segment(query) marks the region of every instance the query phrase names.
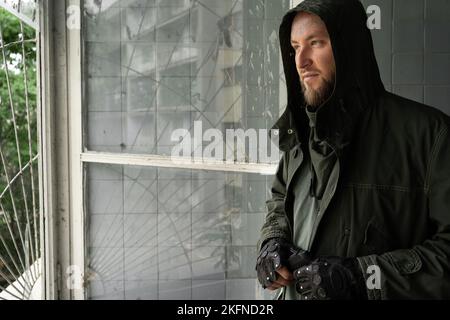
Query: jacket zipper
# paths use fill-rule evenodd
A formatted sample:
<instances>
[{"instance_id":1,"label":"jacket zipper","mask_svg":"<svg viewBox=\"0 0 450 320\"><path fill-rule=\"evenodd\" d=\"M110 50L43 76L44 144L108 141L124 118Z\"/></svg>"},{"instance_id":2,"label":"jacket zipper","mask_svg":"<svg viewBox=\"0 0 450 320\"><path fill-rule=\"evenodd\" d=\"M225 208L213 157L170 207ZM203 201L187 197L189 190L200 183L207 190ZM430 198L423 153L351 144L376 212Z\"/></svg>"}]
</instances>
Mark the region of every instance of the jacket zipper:
<instances>
[{"instance_id":1,"label":"jacket zipper","mask_svg":"<svg viewBox=\"0 0 450 320\"><path fill-rule=\"evenodd\" d=\"M340 170L340 166L339 157L337 157L336 164L334 164L338 166L337 173L336 185L332 187L332 191L323 210L321 210L321 201L319 201L316 197L317 205L317 211L314 217L314 221L312 230L308 246L308 251L311 249L318 227L323 216L324 212L328 207L331 200L334 196L336 190L336 186L339 180ZM337 154L334 148L327 142L326 142L329 147L333 150L333 152ZM328 187L328 185L326 189L325 191L327 191Z\"/></svg>"}]
</instances>

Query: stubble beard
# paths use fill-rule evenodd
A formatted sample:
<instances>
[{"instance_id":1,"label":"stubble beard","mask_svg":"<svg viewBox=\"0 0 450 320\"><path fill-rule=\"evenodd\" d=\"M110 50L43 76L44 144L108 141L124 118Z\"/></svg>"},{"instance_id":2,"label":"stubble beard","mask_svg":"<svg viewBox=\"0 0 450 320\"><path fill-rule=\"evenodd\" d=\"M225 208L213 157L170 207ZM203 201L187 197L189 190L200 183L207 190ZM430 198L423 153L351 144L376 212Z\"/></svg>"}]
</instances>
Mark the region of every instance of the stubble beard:
<instances>
[{"instance_id":1,"label":"stubble beard","mask_svg":"<svg viewBox=\"0 0 450 320\"><path fill-rule=\"evenodd\" d=\"M301 81L300 81L305 102L309 107L316 108L322 105L331 95L333 93L335 81L335 74L331 76L332 81L322 78L323 82L321 86L316 90L309 88Z\"/></svg>"}]
</instances>

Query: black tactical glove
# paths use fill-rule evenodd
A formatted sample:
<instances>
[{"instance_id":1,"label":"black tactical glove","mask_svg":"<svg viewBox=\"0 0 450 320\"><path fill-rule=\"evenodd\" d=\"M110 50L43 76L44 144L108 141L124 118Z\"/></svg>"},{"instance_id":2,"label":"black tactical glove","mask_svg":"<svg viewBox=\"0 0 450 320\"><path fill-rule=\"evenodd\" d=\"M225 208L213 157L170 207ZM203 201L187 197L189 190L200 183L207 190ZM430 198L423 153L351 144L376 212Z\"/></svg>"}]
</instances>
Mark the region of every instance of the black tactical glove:
<instances>
[{"instance_id":1,"label":"black tactical glove","mask_svg":"<svg viewBox=\"0 0 450 320\"><path fill-rule=\"evenodd\" d=\"M258 256L256 264L256 269L259 281L264 289L270 287L277 278L277 273L276 271L283 267L288 268L291 272L295 269L311 261L308 259L306 263L306 252L296 247L286 240L279 238L273 238L268 240L262 247Z\"/></svg>"},{"instance_id":2,"label":"black tactical glove","mask_svg":"<svg viewBox=\"0 0 450 320\"><path fill-rule=\"evenodd\" d=\"M294 275L296 291L300 294L300 299L305 300L320 300L339 299L343 300L356 299L367 299L367 295L365 285L365 281L362 272L359 267L356 258L326 257L319 257L310 264L305 265L294 271Z\"/></svg>"}]
</instances>

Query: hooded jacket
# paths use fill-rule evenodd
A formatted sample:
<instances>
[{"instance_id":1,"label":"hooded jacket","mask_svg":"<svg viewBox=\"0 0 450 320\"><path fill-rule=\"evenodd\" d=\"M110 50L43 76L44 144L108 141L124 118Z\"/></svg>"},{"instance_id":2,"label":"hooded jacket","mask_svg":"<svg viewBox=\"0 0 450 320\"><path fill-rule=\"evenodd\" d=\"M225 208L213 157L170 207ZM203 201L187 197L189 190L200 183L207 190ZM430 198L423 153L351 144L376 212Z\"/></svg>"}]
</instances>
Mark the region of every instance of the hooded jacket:
<instances>
[{"instance_id":1,"label":"hooded jacket","mask_svg":"<svg viewBox=\"0 0 450 320\"><path fill-rule=\"evenodd\" d=\"M280 237L292 242L294 220L303 212L293 212L294 192L293 180L310 189L310 182L296 179L309 142L310 127L294 58L294 51L290 44L290 32L293 19L298 12L304 11L318 15L324 21L329 33L336 65L336 87L329 100L316 111L315 128L318 139L326 143L336 154L337 160L324 192L311 233L310 252L312 256L329 256L356 257L367 282L368 299L450 299L450 118L438 110L387 92L382 83L374 53L371 35L366 25L367 16L361 3L356 0L306 0L285 15L280 26L280 44L288 94L288 104L284 113L273 127L279 131L279 145L283 153L271 190L273 196L267 202L268 212L261 233L259 245L269 238Z\"/></svg>"}]
</instances>

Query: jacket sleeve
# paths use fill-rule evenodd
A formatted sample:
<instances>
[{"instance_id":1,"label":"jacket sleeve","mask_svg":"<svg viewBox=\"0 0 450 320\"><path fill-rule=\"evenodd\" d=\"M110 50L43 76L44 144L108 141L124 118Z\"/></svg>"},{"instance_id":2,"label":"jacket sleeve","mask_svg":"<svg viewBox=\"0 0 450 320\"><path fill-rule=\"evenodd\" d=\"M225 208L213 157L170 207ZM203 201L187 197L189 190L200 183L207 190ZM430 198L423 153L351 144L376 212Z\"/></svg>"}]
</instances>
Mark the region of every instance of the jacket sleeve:
<instances>
[{"instance_id":1,"label":"jacket sleeve","mask_svg":"<svg viewBox=\"0 0 450 320\"><path fill-rule=\"evenodd\" d=\"M284 153L278 166L271 189L271 198L266 201L267 211L264 224L261 229L261 235L258 244L258 249L259 251L265 241L271 238L282 238L292 242L291 229L290 223L285 211L286 186L287 176L287 166L286 153Z\"/></svg>"},{"instance_id":2,"label":"jacket sleeve","mask_svg":"<svg viewBox=\"0 0 450 320\"><path fill-rule=\"evenodd\" d=\"M428 186L424 186L428 193L428 215L437 231L424 242L411 248L392 251L379 255L371 255L357 258L366 280L368 299L450 299L450 143L449 126L447 125L437 137L430 158L430 163L428 171ZM380 280L377 287L375 267L379 270Z\"/></svg>"}]
</instances>

